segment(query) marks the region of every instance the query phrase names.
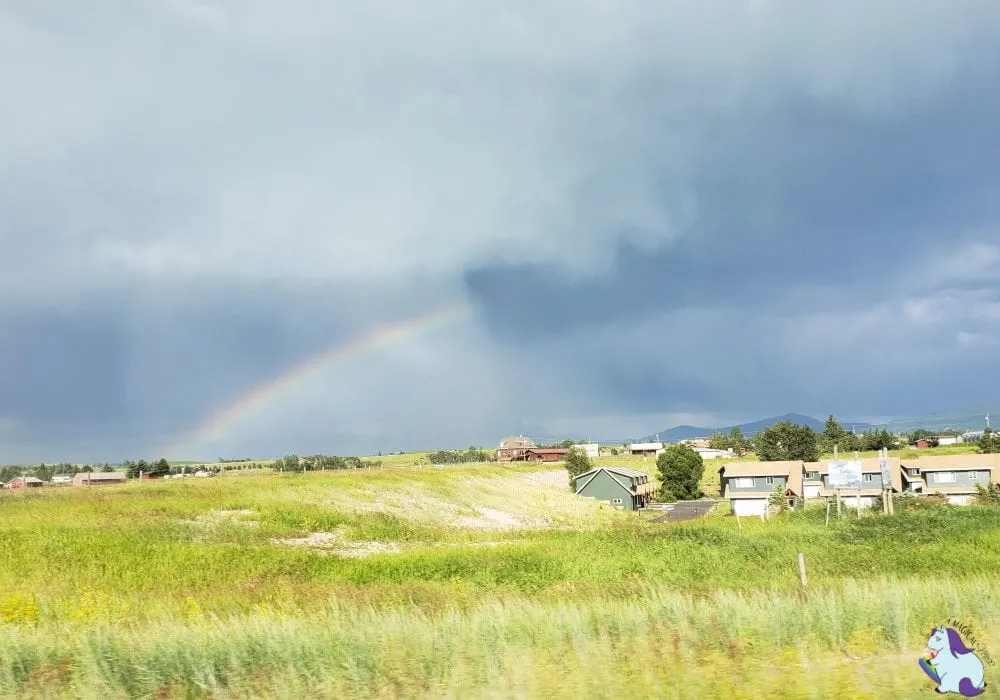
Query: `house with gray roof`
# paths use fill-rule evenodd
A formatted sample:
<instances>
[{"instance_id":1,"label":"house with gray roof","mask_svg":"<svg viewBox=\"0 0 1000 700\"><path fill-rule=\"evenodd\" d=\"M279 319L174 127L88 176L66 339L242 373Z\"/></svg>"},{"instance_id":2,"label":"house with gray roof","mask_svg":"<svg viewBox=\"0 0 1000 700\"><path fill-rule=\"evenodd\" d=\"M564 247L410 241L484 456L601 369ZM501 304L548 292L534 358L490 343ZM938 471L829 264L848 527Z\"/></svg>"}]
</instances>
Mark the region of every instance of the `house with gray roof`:
<instances>
[{"instance_id":1,"label":"house with gray roof","mask_svg":"<svg viewBox=\"0 0 1000 700\"><path fill-rule=\"evenodd\" d=\"M646 507L656 490L655 484L650 481L647 473L629 468L613 466L615 467L599 467L579 475L573 480L576 494L608 503L627 510L636 510Z\"/></svg>"}]
</instances>

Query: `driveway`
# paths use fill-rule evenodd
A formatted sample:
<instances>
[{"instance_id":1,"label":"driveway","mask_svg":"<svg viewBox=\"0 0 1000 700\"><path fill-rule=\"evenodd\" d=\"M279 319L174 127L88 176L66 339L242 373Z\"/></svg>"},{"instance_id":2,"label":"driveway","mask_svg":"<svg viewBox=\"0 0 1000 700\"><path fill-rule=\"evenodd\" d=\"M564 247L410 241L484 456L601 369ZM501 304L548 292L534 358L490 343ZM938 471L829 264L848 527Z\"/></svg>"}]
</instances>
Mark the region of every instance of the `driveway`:
<instances>
[{"instance_id":1,"label":"driveway","mask_svg":"<svg viewBox=\"0 0 1000 700\"><path fill-rule=\"evenodd\" d=\"M698 501L687 501L665 504L662 506L664 514L649 521L655 523L670 522L676 522L694 519L704 516L716 503L716 501L708 500L700 500Z\"/></svg>"}]
</instances>

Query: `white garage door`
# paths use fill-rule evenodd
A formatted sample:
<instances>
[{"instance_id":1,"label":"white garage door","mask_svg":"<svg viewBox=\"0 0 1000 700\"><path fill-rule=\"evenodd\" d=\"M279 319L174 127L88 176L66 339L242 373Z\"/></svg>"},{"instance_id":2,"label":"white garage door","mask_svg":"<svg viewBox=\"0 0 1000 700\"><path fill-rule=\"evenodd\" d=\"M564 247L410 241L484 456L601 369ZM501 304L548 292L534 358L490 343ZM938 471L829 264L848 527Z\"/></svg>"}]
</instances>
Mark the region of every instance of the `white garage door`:
<instances>
[{"instance_id":1,"label":"white garage door","mask_svg":"<svg viewBox=\"0 0 1000 700\"><path fill-rule=\"evenodd\" d=\"M804 485L804 497L808 499L815 498L819 496L821 486L817 485Z\"/></svg>"},{"instance_id":2,"label":"white garage door","mask_svg":"<svg viewBox=\"0 0 1000 700\"><path fill-rule=\"evenodd\" d=\"M734 514L742 516L748 516L752 515L757 516L764 514L766 506L766 499L761 498L759 499L734 499L731 501L732 505L732 510Z\"/></svg>"}]
</instances>

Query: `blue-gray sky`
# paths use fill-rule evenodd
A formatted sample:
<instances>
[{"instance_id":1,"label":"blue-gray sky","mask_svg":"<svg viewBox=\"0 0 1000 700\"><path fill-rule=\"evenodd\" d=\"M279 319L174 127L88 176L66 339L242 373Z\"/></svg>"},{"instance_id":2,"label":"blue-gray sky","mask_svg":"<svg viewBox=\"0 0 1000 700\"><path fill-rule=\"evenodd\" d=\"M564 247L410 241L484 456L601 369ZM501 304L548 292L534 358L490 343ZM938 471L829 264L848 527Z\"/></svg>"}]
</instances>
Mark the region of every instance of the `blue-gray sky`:
<instances>
[{"instance_id":1,"label":"blue-gray sky","mask_svg":"<svg viewBox=\"0 0 1000 700\"><path fill-rule=\"evenodd\" d=\"M242 394L281 375L315 353L402 319L465 300L473 314L333 367L171 458L326 453L348 454L494 443L508 433L540 431L610 437L642 435L677 423L717 424L793 411L879 419L996 403L1000 313L1000 7L994 0L797 3L760 0L733 3L548 0L506 3L214 0L121 0L94 7L35 0L0 7L0 462L157 457Z\"/></svg>"}]
</instances>

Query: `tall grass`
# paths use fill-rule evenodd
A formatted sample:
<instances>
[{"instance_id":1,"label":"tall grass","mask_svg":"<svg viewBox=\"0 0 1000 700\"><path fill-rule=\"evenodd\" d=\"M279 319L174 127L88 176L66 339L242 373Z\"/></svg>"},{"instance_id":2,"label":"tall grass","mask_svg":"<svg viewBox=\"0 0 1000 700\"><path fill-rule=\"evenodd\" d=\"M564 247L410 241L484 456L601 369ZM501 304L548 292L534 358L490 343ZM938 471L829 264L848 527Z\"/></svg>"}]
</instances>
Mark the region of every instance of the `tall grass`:
<instances>
[{"instance_id":1,"label":"tall grass","mask_svg":"<svg viewBox=\"0 0 1000 700\"><path fill-rule=\"evenodd\" d=\"M380 608L335 601L309 616L262 610L225 620L193 610L186 618L134 629L98 624L80 629L57 624L0 627L0 692L12 697L39 691L70 697L395 697L751 697L873 697L873 691L898 697L927 685L916 663L931 626L952 615L974 629L984 649L999 648L1000 638L992 631L1000 621L999 584L993 579L849 582L803 595L766 591L696 596L650 585L632 596L610 595L558 599L488 598L467 609L450 605L430 612L415 606Z\"/></svg>"},{"instance_id":2,"label":"tall grass","mask_svg":"<svg viewBox=\"0 0 1000 700\"><path fill-rule=\"evenodd\" d=\"M652 525L638 515L613 512L542 480L525 479L532 467L456 467L233 477L0 494L0 694L11 697L659 697L905 697L924 683L915 661L931 624L955 615L1000 658L1000 608L1000 508L943 506L894 515L834 518L826 528L822 511L803 510L765 522L718 517L675 525ZM274 544L274 539L337 530L351 540L399 543L403 553L352 559ZM558 515L546 527L496 532L455 528L444 515L485 505L517 515L550 509ZM796 556L804 553L810 590L801 592ZM439 519L405 499L434 498ZM396 510L373 513L371 499L399 500Z\"/></svg>"}]
</instances>

